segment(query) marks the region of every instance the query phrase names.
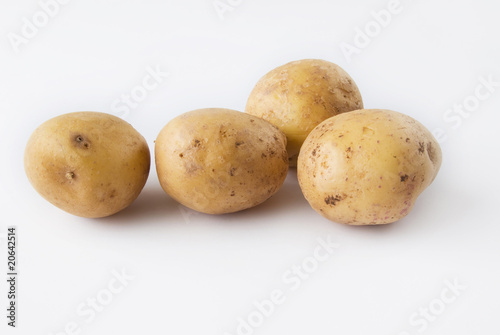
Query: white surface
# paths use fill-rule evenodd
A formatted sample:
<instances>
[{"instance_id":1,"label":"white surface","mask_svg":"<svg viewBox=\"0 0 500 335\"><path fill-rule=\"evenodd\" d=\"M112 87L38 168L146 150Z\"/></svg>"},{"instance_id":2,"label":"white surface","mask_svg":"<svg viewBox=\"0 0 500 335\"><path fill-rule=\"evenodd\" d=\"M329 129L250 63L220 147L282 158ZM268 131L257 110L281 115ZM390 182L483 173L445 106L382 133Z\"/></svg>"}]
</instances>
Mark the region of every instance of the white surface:
<instances>
[{"instance_id":1,"label":"white surface","mask_svg":"<svg viewBox=\"0 0 500 335\"><path fill-rule=\"evenodd\" d=\"M67 4L16 54L7 37L10 32L20 34L24 16L30 18L41 9L37 1L0 1L0 102L1 170L0 175L2 215L0 222L2 279L6 271L5 234L7 225L19 226L19 327L13 330L6 326L6 281L0 280L1 334L58 334L73 321L81 334L237 334L238 317L247 318L255 309L253 302L269 298L273 290L282 290L286 300L253 332L257 334L500 334L500 252L498 219L500 86L466 118L447 120L444 112L473 94L480 77L500 79L498 2L490 0L438 2L401 0L402 11L348 63L339 45L353 42L356 27L363 28L373 20L369 12L387 8L390 1L226 1L236 5L220 19L210 0L158 1L131 0L125 1L73 0ZM442 144L444 161L438 178L420 197L413 211L400 222L383 227L349 227L330 222L315 213L302 197L293 170L279 193L261 206L232 215L210 216L186 211L162 192L153 167L145 190L131 207L111 218L91 220L70 216L45 201L30 186L23 171L23 151L30 133L48 118L71 111L92 110L113 113L112 103L141 83L149 68L158 67L170 75L124 118L146 137L152 151L157 133L174 116L199 107L223 107L243 110L250 90L261 76L278 65L301 58L324 58L340 65L357 81L367 108L388 108L412 115L432 130L443 128L448 138ZM296 289L281 278L293 264L301 264L327 236L341 245ZM116 269L136 276L91 322L76 309L88 299L104 292ZM409 321L423 307L439 308L446 279L467 286L422 333L420 317Z\"/></svg>"}]
</instances>

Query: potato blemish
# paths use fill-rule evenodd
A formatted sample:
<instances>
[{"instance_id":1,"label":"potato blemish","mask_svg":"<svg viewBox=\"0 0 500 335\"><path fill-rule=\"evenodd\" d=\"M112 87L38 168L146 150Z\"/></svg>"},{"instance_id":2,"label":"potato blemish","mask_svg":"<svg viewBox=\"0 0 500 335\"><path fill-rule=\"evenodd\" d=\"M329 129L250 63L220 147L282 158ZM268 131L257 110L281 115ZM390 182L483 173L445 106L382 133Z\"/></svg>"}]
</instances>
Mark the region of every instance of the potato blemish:
<instances>
[{"instance_id":1,"label":"potato blemish","mask_svg":"<svg viewBox=\"0 0 500 335\"><path fill-rule=\"evenodd\" d=\"M363 127L363 135L373 135L375 133L374 130L368 127Z\"/></svg>"},{"instance_id":2,"label":"potato blemish","mask_svg":"<svg viewBox=\"0 0 500 335\"><path fill-rule=\"evenodd\" d=\"M85 137L79 134L75 136L73 142L75 146L84 149L89 149L90 147L90 141L86 140Z\"/></svg>"},{"instance_id":3,"label":"potato blemish","mask_svg":"<svg viewBox=\"0 0 500 335\"><path fill-rule=\"evenodd\" d=\"M419 142L419 148L418 150L419 154L423 154L425 151L425 149L424 142Z\"/></svg>"},{"instance_id":4,"label":"potato blemish","mask_svg":"<svg viewBox=\"0 0 500 335\"><path fill-rule=\"evenodd\" d=\"M336 196L328 195L324 200L327 205L335 206L337 203L338 202L344 199L346 197L339 195L334 195Z\"/></svg>"}]
</instances>

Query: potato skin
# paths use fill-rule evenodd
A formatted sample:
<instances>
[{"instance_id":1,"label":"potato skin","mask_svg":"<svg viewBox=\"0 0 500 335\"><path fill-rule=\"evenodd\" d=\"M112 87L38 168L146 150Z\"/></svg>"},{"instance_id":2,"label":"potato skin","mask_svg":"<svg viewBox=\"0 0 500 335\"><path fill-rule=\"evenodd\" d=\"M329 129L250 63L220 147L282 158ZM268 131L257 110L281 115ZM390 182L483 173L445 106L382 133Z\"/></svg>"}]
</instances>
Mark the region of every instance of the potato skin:
<instances>
[{"instance_id":1,"label":"potato skin","mask_svg":"<svg viewBox=\"0 0 500 335\"><path fill-rule=\"evenodd\" d=\"M157 173L162 187L166 193L186 207L208 214L220 214L234 212L255 206L263 202L276 193L284 182L288 169L288 158L286 150L286 137L281 131L266 121L250 115L229 109L209 108L185 113L171 120L161 131L156 141L155 152Z\"/></svg>"},{"instance_id":2,"label":"potato skin","mask_svg":"<svg viewBox=\"0 0 500 335\"><path fill-rule=\"evenodd\" d=\"M408 214L422 191L432 183L440 168L442 157L440 146L431 133L421 124L413 118L397 112L386 110L369 109L349 112L325 120L312 131L304 143L298 159L298 177L300 186L306 199L315 210L326 218L336 222L353 225L371 225L395 222Z\"/></svg>"},{"instance_id":3,"label":"potato skin","mask_svg":"<svg viewBox=\"0 0 500 335\"><path fill-rule=\"evenodd\" d=\"M146 141L131 125L119 118L109 114L94 112L76 112L55 117L45 122L34 131L27 144L24 159L25 171L30 182L39 194L54 205L73 215L90 218L106 217L120 211L132 203L140 193L148 177L150 166L150 152Z\"/></svg>"},{"instance_id":4,"label":"potato skin","mask_svg":"<svg viewBox=\"0 0 500 335\"><path fill-rule=\"evenodd\" d=\"M291 166L296 166L297 155L305 139L312 129L326 119L341 113L364 108L362 98L358 88L353 80L342 68L335 64L324 60L312 59L306 59L288 63L278 67L268 73L260 79L249 96L246 107L245 112L262 118L275 125L287 135L287 149L290 159Z\"/></svg>"}]
</instances>

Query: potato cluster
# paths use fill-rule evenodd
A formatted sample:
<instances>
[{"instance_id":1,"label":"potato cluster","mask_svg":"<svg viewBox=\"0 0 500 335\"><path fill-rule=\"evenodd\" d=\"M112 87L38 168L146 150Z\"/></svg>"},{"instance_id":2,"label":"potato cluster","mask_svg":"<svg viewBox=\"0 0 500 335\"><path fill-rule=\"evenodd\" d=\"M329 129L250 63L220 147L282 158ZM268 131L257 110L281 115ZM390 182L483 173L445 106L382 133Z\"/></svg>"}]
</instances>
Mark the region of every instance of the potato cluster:
<instances>
[{"instance_id":1,"label":"potato cluster","mask_svg":"<svg viewBox=\"0 0 500 335\"><path fill-rule=\"evenodd\" d=\"M422 124L407 115L384 109L363 109L362 97L353 79L338 65L323 60L307 59L289 63L272 70L259 80L248 98L245 113L221 108L199 109L179 115L164 126L155 142L156 171L162 189L178 202L192 209L209 214L231 213L259 205L275 194L283 184L290 166L296 166L300 188L311 207L326 218L336 222L353 225L371 225L391 223L407 215L413 207L417 198L434 180L440 168L442 157L438 142ZM123 210L137 198L146 183L150 167L150 153L147 142L130 124L115 116L94 112L78 112L61 115L47 121L35 130L28 141L25 152L25 171L33 187L48 201L71 214L91 218L105 217Z\"/></svg>"}]
</instances>

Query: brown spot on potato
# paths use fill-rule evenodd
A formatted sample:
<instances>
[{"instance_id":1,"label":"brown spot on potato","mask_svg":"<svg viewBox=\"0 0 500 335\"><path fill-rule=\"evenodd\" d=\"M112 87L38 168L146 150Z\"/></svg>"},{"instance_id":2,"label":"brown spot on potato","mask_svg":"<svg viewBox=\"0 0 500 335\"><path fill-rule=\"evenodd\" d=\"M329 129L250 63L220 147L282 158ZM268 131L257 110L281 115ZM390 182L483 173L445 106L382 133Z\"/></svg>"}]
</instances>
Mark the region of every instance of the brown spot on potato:
<instances>
[{"instance_id":1,"label":"brown spot on potato","mask_svg":"<svg viewBox=\"0 0 500 335\"><path fill-rule=\"evenodd\" d=\"M344 199L346 197L338 194L334 196L331 195L327 196L324 200L327 205L334 206L340 201Z\"/></svg>"},{"instance_id":2,"label":"brown spot on potato","mask_svg":"<svg viewBox=\"0 0 500 335\"><path fill-rule=\"evenodd\" d=\"M351 147L348 147L345 151L346 158L349 159L352 157L352 151Z\"/></svg>"},{"instance_id":3,"label":"brown spot on potato","mask_svg":"<svg viewBox=\"0 0 500 335\"><path fill-rule=\"evenodd\" d=\"M409 176L406 174L402 176L401 177L401 182L406 182L408 180Z\"/></svg>"},{"instance_id":4,"label":"brown spot on potato","mask_svg":"<svg viewBox=\"0 0 500 335\"><path fill-rule=\"evenodd\" d=\"M418 150L419 154L423 154L425 151L425 147L424 142L419 142L419 148Z\"/></svg>"},{"instance_id":5,"label":"brown spot on potato","mask_svg":"<svg viewBox=\"0 0 500 335\"><path fill-rule=\"evenodd\" d=\"M90 147L90 141L87 140L83 135L79 134L75 135L74 136L73 134L74 138L72 142L76 147L84 149L89 149Z\"/></svg>"},{"instance_id":6,"label":"brown spot on potato","mask_svg":"<svg viewBox=\"0 0 500 335\"><path fill-rule=\"evenodd\" d=\"M66 179L71 180L75 179L75 175L74 172L67 172L65 175Z\"/></svg>"},{"instance_id":7,"label":"brown spot on potato","mask_svg":"<svg viewBox=\"0 0 500 335\"><path fill-rule=\"evenodd\" d=\"M231 168L229 172L230 176L234 176L234 172L236 171L236 168Z\"/></svg>"},{"instance_id":8,"label":"brown spot on potato","mask_svg":"<svg viewBox=\"0 0 500 335\"><path fill-rule=\"evenodd\" d=\"M312 156L315 156L316 154L316 150L315 148L312 152Z\"/></svg>"},{"instance_id":9,"label":"brown spot on potato","mask_svg":"<svg viewBox=\"0 0 500 335\"><path fill-rule=\"evenodd\" d=\"M236 143L235 141L235 147L238 147L245 143L246 142L241 141L237 141Z\"/></svg>"},{"instance_id":10,"label":"brown spot on potato","mask_svg":"<svg viewBox=\"0 0 500 335\"><path fill-rule=\"evenodd\" d=\"M194 142L193 147L194 147L196 148L201 146L201 144L200 140L196 139L192 142Z\"/></svg>"}]
</instances>

